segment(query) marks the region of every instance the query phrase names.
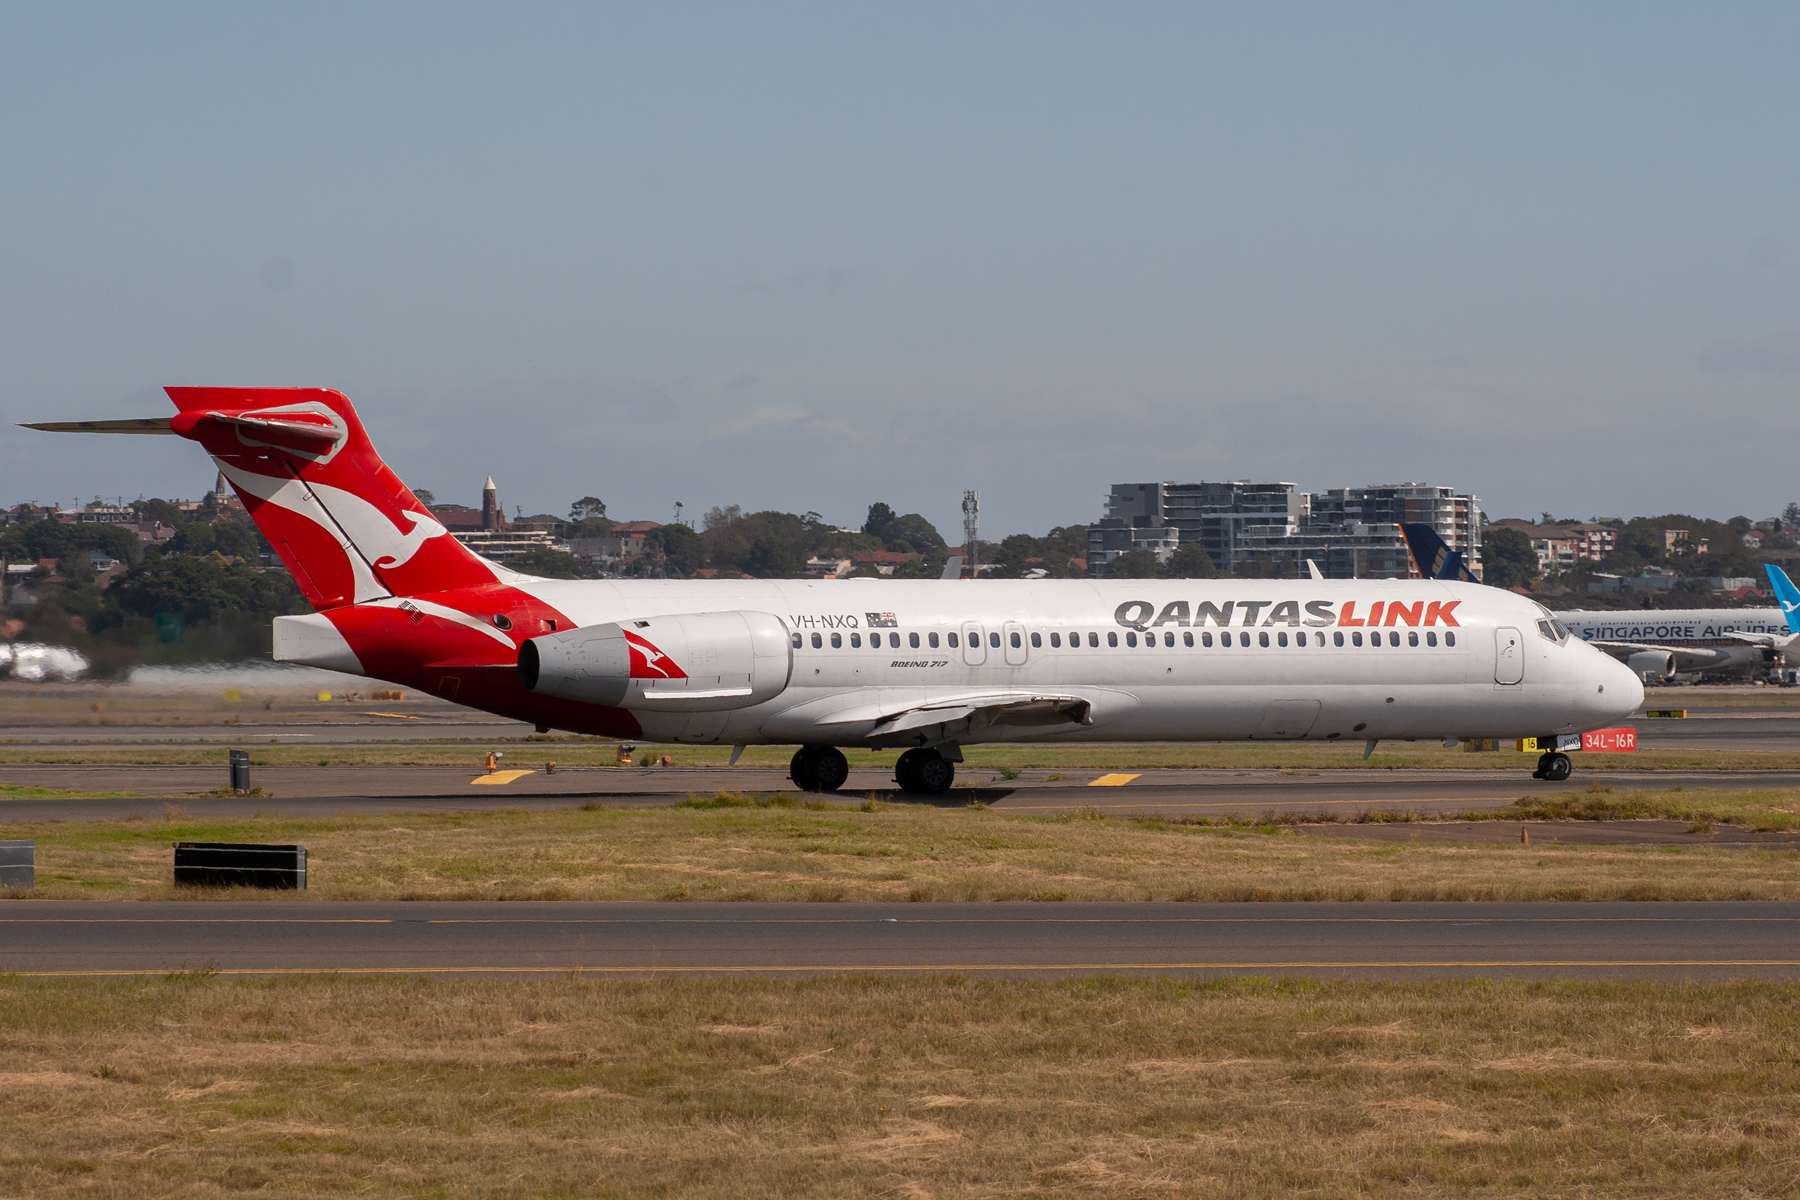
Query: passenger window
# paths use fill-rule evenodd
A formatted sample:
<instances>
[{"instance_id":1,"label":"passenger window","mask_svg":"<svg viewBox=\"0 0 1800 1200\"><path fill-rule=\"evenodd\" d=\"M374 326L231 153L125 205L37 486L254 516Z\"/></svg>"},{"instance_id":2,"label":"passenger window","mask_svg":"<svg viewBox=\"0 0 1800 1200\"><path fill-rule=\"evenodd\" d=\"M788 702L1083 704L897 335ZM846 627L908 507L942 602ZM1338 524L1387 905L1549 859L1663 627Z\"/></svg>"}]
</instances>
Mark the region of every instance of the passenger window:
<instances>
[{"instance_id":1,"label":"passenger window","mask_svg":"<svg viewBox=\"0 0 1800 1200\"><path fill-rule=\"evenodd\" d=\"M1050 635L1050 639L1052 648L1061 648L1061 634L1054 632Z\"/></svg>"},{"instance_id":2,"label":"passenger window","mask_svg":"<svg viewBox=\"0 0 1800 1200\"><path fill-rule=\"evenodd\" d=\"M1136 632L1127 632L1126 637L1126 642L1128 647L1136 647L1138 643Z\"/></svg>"},{"instance_id":3,"label":"passenger window","mask_svg":"<svg viewBox=\"0 0 1800 1200\"><path fill-rule=\"evenodd\" d=\"M1354 631L1351 635L1352 645L1359 647L1363 645L1363 634L1359 631Z\"/></svg>"},{"instance_id":4,"label":"passenger window","mask_svg":"<svg viewBox=\"0 0 1800 1200\"><path fill-rule=\"evenodd\" d=\"M1230 648L1233 643L1233 638L1231 632L1223 632L1219 635L1221 648Z\"/></svg>"},{"instance_id":5,"label":"passenger window","mask_svg":"<svg viewBox=\"0 0 1800 1200\"><path fill-rule=\"evenodd\" d=\"M896 633L891 633L887 636L890 648L898 649L900 646L900 636Z\"/></svg>"},{"instance_id":6,"label":"passenger window","mask_svg":"<svg viewBox=\"0 0 1800 1200\"><path fill-rule=\"evenodd\" d=\"M1109 631L1107 636L1108 647L1118 647L1118 635L1116 631Z\"/></svg>"},{"instance_id":7,"label":"passenger window","mask_svg":"<svg viewBox=\"0 0 1800 1200\"><path fill-rule=\"evenodd\" d=\"M928 643L931 648L938 648L940 644L939 636L935 631L928 634Z\"/></svg>"},{"instance_id":8,"label":"passenger window","mask_svg":"<svg viewBox=\"0 0 1800 1200\"><path fill-rule=\"evenodd\" d=\"M989 632L989 644L991 648L999 648L1001 644L1000 635L998 632Z\"/></svg>"},{"instance_id":9,"label":"passenger window","mask_svg":"<svg viewBox=\"0 0 1800 1200\"><path fill-rule=\"evenodd\" d=\"M1251 643L1250 635L1247 631L1239 634L1239 646L1248 648Z\"/></svg>"},{"instance_id":10,"label":"passenger window","mask_svg":"<svg viewBox=\"0 0 1800 1200\"><path fill-rule=\"evenodd\" d=\"M1021 635L1015 631L1009 634L1010 644L1012 648L1021 648L1022 644Z\"/></svg>"},{"instance_id":11,"label":"passenger window","mask_svg":"<svg viewBox=\"0 0 1800 1200\"><path fill-rule=\"evenodd\" d=\"M1438 637L1435 631L1431 631L1426 633L1426 641L1428 646L1433 647L1438 646Z\"/></svg>"},{"instance_id":12,"label":"passenger window","mask_svg":"<svg viewBox=\"0 0 1800 1200\"><path fill-rule=\"evenodd\" d=\"M1401 644L1399 631L1390 631L1388 635L1388 642L1391 647L1397 647Z\"/></svg>"},{"instance_id":13,"label":"passenger window","mask_svg":"<svg viewBox=\"0 0 1800 1200\"><path fill-rule=\"evenodd\" d=\"M833 632L830 637L831 646L835 649L842 648L843 642L841 633Z\"/></svg>"},{"instance_id":14,"label":"passenger window","mask_svg":"<svg viewBox=\"0 0 1800 1200\"><path fill-rule=\"evenodd\" d=\"M910 648L918 649L920 645L920 636L915 632L908 635L908 640Z\"/></svg>"},{"instance_id":15,"label":"passenger window","mask_svg":"<svg viewBox=\"0 0 1800 1200\"><path fill-rule=\"evenodd\" d=\"M1258 634L1259 645L1264 648L1270 647L1270 639L1269 634L1265 631Z\"/></svg>"},{"instance_id":16,"label":"passenger window","mask_svg":"<svg viewBox=\"0 0 1800 1200\"><path fill-rule=\"evenodd\" d=\"M1091 631L1088 635L1088 646L1091 648L1098 648L1099 644L1099 639L1098 634Z\"/></svg>"},{"instance_id":17,"label":"passenger window","mask_svg":"<svg viewBox=\"0 0 1800 1200\"><path fill-rule=\"evenodd\" d=\"M1334 645L1341 648L1345 643L1345 638L1343 632L1339 631L1334 633L1333 637Z\"/></svg>"},{"instance_id":18,"label":"passenger window","mask_svg":"<svg viewBox=\"0 0 1800 1200\"><path fill-rule=\"evenodd\" d=\"M1173 647L1174 643L1174 636L1173 632L1166 631L1164 635L1164 643L1165 647Z\"/></svg>"},{"instance_id":19,"label":"passenger window","mask_svg":"<svg viewBox=\"0 0 1800 1200\"><path fill-rule=\"evenodd\" d=\"M1446 647L1454 647L1456 643L1455 634L1452 632L1446 631L1444 635Z\"/></svg>"},{"instance_id":20,"label":"passenger window","mask_svg":"<svg viewBox=\"0 0 1800 1200\"><path fill-rule=\"evenodd\" d=\"M1287 632L1278 632L1277 637L1278 646L1287 647L1289 640Z\"/></svg>"},{"instance_id":21,"label":"passenger window","mask_svg":"<svg viewBox=\"0 0 1800 1200\"><path fill-rule=\"evenodd\" d=\"M1030 636L1030 641L1033 648L1041 648L1042 642L1040 634L1034 631Z\"/></svg>"},{"instance_id":22,"label":"passenger window","mask_svg":"<svg viewBox=\"0 0 1800 1200\"><path fill-rule=\"evenodd\" d=\"M948 647L953 648L959 648L959 634L952 632L947 634Z\"/></svg>"},{"instance_id":23,"label":"passenger window","mask_svg":"<svg viewBox=\"0 0 1800 1200\"><path fill-rule=\"evenodd\" d=\"M802 635L797 632L792 635L792 646L797 649L802 647Z\"/></svg>"},{"instance_id":24,"label":"passenger window","mask_svg":"<svg viewBox=\"0 0 1800 1200\"><path fill-rule=\"evenodd\" d=\"M1415 631L1409 631L1408 636L1408 641L1409 645L1415 647L1420 644L1419 634Z\"/></svg>"},{"instance_id":25,"label":"passenger window","mask_svg":"<svg viewBox=\"0 0 1800 1200\"><path fill-rule=\"evenodd\" d=\"M1305 646L1307 643L1307 634L1304 632L1300 632L1296 634L1296 645L1301 646Z\"/></svg>"},{"instance_id":26,"label":"passenger window","mask_svg":"<svg viewBox=\"0 0 1800 1200\"><path fill-rule=\"evenodd\" d=\"M1211 633L1202 631L1202 645L1208 648L1212 647L1214 638Z\"/></svg>"},{"instance_id":27,"label":"passenger window","mask_svg":"<svg viewBox=\"0 0 1800 1200\"><path fill-rule=\"evenodd\" d=\"M1192 632L1188 631L1183 634L1184 645L1190 648L1194 646L1194 638Z\"/></svg>"},{"instance_id":28,"label":"passenger window","mask_svg":"<svg viewBox=\"0 0 1800 1200\"><path fill-rule=\"evenodd\" d=\"M822 648L823 642L821 634L815 632L810 636L811 646L816 649Z\"/></svg>"},{"instance_id":29,"label":"passenger window","mask_svg":"<svg viewBox=\"0 0 1800 1200\"><path fill-rule=\"evenodd\" d=\"M850 636L850 644L852 648L861 648L862 644L862 639L860 633L854 631Z\"/></svg>"}]
</instances>

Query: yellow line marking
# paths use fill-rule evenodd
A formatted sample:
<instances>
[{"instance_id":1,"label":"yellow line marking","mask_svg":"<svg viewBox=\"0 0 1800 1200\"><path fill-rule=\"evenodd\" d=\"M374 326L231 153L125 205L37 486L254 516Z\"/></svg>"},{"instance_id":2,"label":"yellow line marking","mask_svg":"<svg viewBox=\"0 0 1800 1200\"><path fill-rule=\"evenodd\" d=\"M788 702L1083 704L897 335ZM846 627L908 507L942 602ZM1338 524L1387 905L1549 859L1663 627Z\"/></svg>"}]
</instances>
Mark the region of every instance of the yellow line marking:
<instances>
[{"instance_id":1,"label":"yellow line marking","mask_svg":"<svg viewBox=\"0 0 1800 1200\"><path fill-rule=\"evenodd\" d=\"M664 966L583 967L579 966L341 967L312 967L223 968L206 972L219 975L407 974L517 974L770 973L831 972L1213 970L1508 968L1755 967L1800 967L1800 960L1737 959L1729 960L1404 960L1137 962L1040 964L962 963L889 965L864 964ZM12 971L7 974L23 977L128 977L182 974L183 968Z\"/></svg>"},{"instance_id":2,"label":"yellow line marking","mask_svg":"<svg viewBox=\"0 0 1800 1200\"><path fill-rule=\"evenodd\" d=\"M475 778L471 781L472 785L504 785L536 772L532 770L516 769L498 771Z\"/></svg>"},{"instance_id":3,"label":"yellow line marking","mask_svg":"<svg viewBox=\"0 0 1800 1200\"><path fill-rule=\"evenodd\" d=\"M1090 782L1087 786L1094 787L1113 787L1122 786L1139 777L1141 773L1115 773L1104 775Z\"/></svg>"},{"instance_id":4,"label":"yellow line marking","mask_svg":"<svg viewBox=\"0 0 1800 1200\"><path fill-rule=\"evenodd\" d=\"M361 715L399 719L424 719L420 716L415 714L403 714L379 712L363 712Z\"/></svg>"}]
</instances>

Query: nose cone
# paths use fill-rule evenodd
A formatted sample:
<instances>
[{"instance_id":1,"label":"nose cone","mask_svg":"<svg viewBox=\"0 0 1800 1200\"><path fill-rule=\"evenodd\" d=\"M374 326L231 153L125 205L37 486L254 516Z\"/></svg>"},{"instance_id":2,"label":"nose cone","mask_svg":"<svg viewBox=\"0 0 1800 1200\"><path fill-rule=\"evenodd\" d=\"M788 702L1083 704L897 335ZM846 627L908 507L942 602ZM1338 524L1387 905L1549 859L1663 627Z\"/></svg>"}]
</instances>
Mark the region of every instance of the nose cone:
<instances>
[{"instance_id":1,"label":"nose cone","mask_svg":"<svg viewBox=\"0 0 1800 1200\"><path fill-rule=\"evenodd\" d=\"M1588 678L1587 694L1582 697L1580 707L1585 715L1587 728L1597 728L1629 717L1642 705L1644 698L1643 684L1636 674L1622 663L1607 654L1589 647L1593 659L1585 673Z\"/></svg>"}]
</instances>

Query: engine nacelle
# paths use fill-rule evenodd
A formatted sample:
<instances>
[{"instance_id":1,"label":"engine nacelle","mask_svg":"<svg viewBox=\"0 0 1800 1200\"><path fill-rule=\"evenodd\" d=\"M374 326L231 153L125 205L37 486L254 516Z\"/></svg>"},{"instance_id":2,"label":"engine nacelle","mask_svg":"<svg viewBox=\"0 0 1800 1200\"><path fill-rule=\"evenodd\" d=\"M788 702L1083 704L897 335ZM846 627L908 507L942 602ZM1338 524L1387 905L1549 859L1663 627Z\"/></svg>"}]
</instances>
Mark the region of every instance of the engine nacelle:
<instances>
[{"instance_id":1,"label":"engine nacelle","mask_svg":"<svg viewBox=\"0 0 1800 1200\"><path fill-rule=\"evenodd\" d=\"M517 668L526 691L606 706L659 711L718 711L749 707L771 699L784 690L792 674L792 649L785 625L771 614L751 610L652 617L579 628L530 639L521 645Z\"/></svg>"},{"instance_id":2,"label":"engine nacelle","mask_svg":"<svg viewBox=\"0 0 1800 1200\"><path fill-rule=\"evenodd\" d=\"M1644 682L1658 682L1673 677L1676 672L1675 656L1672 652L1647 650L1632 653L1625 660L1626 665Z\"/></svg>"}]
</instances>

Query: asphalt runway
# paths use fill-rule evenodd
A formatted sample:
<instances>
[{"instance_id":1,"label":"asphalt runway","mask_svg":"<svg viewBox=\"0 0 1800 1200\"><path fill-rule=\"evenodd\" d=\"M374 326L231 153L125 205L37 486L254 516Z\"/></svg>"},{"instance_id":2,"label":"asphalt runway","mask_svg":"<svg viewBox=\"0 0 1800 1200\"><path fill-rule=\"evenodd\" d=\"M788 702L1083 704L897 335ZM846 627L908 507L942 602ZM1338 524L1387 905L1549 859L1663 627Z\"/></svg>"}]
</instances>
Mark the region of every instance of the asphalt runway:
<instances>
[{"instance_id":1,"label":"asphalt runway","mask_svg":"<svg viewBox=\"0 0 1800 1200\"><path fill-rule=\"evenodd\" d=\"M845 971L1031 974L1284 975L1626 979L1800 978L1800 903L1661 903L1031 904L368 903L294 901L118 903L40 901L0 907L0 971L37 975L129 975L201 970L232 974L339 972L483 975L683 973L780 975Z\"/></svg>"},{"instance_id":2,"label":"asphalt runway","mask_svg":"<svg viewBox=\"0 0 1800 1200\"><path fill-rule=\"evenodd\" d=\"M227 783L223 768L188 766L23 764L0 766L0 784L17 787L138 793L121 799L0 799L0 823L51 820L113 820L162 815L163 803L178 804L194 817L317 816L356 813L445 812L668 804L724 791L766 795L795 791L783 770L768 768L681 767L665 768L607 767L514 769L491 776L465 767L256 767L251 781L272 795L240 798L196 795ZM828 799L836 803L884 802L961 806L976 801L1005 812L1053 814L1091 806L1113 815L1139 814L1174 817L1348 816L1374 809L1420 814L1506 808L1522 796L1579 790L1595 782L1619 792L1635 788L1800 788L1800 771L1702 772L1608 770L1556 784L1531 779L1522 756L1503 770L1259 770L1029 771L1010 781L987 769L959 771L960 786L942 798L911 797L897 791L889 770L854 770L846 787Z\"/></svg>"}]
</instances>

